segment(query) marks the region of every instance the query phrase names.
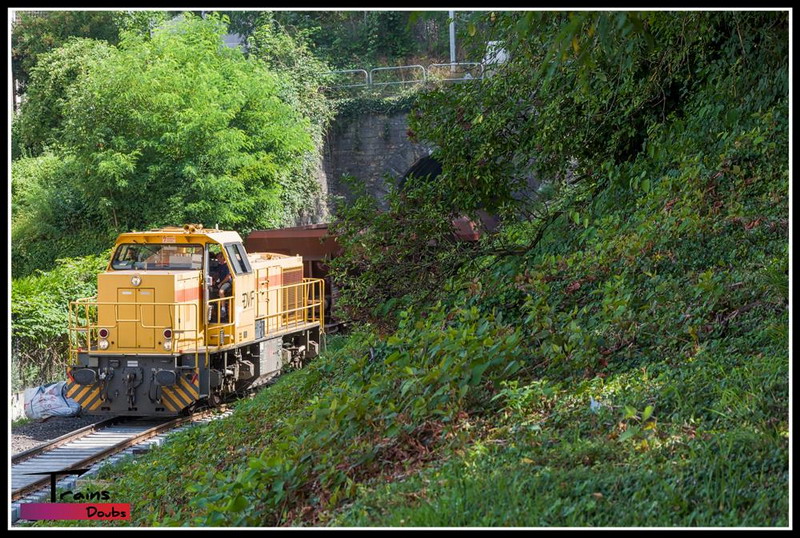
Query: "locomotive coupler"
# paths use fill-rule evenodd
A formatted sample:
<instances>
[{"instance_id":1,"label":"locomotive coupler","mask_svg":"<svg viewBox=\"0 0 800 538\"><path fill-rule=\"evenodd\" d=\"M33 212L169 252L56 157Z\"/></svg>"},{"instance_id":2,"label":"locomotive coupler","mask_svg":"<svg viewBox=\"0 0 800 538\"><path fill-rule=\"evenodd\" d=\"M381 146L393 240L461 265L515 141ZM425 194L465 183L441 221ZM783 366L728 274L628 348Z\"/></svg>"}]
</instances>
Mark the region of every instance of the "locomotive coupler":
<instances>
[{"instance_id":1,"label":"locomotive coupler","mask_svg":"<svg viewBox=\"0 0 800 538\"><path fill-rule=\"evenodd\" d=\"M123 379L123 383L124 383L127 395L129 407L134 407L136 399L136 388L142 383L143 379L141 368L128 368L124 370Z\"/></svg>"},{"instance_id":2,"label":"locomotive coupler","mask_svg":"<svg viewBox=\"0 0 800 538\"><path fill-rule=\"evenodd\" d=\"M107 368L109 367L100 369L99 375L99 379L101 382L101 397L100 395L102 401L111 401L112 399L108 393L111 379L113 378L114 374L113 368Z\"/></svg>"}]
</instances>

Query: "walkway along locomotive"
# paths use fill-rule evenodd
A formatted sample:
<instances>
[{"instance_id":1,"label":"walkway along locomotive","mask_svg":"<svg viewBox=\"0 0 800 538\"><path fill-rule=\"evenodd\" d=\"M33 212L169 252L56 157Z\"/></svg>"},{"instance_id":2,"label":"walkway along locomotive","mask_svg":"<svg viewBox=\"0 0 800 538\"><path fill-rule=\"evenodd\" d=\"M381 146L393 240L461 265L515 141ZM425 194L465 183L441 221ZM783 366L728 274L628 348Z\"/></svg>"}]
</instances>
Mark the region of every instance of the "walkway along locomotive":
<instances>
[{"instance_id":1,"label":"walkway along locomotive","mask_svg":"<svg viewBox=\"0 0 800 538\"><path fill-rule=\"evenodd\" d=\"M189 225L182 227L120 234L105 273L98 274L98 291L96 297L79 299L69 304L69 355L67 395L81 404L84 413L102 415L159 416L177 415L205 399L214 406L230 394L265 383L287 364L299 365L318 354L324 333L324 280L303 277L303 257L276 253L246 253L238 233Z\"/></svg>"}]
</instances>

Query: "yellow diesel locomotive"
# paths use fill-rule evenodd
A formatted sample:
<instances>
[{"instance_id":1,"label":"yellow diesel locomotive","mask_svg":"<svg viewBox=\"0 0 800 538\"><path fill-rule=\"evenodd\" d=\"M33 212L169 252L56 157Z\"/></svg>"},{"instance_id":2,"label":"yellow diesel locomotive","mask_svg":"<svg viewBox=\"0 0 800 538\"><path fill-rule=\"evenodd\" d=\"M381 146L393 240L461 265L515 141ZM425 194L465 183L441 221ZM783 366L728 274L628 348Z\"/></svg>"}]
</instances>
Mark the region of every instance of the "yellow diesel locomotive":
<instances>
[{"instance_id":1,"label":"yellow diesel locomotive","mask_svg":"<svg viewBox=\"0 0 800 538\"><path fill-rule=\"evenodd\" d=\"M80 403L85 414L124 416L170 416L186 412L202 401L216 405L232 394L266 383L288 364L299 365L318 354L324 338L324 280L304 278L302 257L275 253L247 253L238 233L189 225L182 227L120 234L106 270L98 276L98 295L69 303L69 354L67 396Z\"/></svg>"}]
</instances>

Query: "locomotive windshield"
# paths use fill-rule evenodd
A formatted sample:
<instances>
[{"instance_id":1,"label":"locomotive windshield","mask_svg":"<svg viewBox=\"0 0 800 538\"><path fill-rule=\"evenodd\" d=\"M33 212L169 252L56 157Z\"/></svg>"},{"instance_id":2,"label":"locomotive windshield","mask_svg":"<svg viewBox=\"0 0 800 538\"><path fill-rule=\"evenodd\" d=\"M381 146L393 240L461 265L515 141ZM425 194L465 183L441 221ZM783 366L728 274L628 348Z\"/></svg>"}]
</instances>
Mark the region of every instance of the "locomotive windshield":
<instances>
[{"instance_id":1,"label":"locomotive windshield","mask_svg":"<svg viewBox=\"0 0 800 538\"><path fill-rule=\"evenodd\" d=\"M171 244L137 243L120 245L115 254L110 266L115 270L198 270L202 269L203 253L203 245L183 244Z\"/></svg>"}]
</instances>

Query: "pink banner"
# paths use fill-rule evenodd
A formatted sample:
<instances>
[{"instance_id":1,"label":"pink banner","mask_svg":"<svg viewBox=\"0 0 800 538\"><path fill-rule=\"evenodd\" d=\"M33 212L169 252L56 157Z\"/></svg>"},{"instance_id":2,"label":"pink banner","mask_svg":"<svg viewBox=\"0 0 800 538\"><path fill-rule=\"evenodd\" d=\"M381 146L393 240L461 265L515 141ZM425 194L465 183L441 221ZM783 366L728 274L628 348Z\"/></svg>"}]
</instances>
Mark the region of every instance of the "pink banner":
<instances>
[{"instance_id":1,"label":"pink banner","mask_svg":"<svg viewBox=\"0 0 800 538\"><path fill-rule=\"evenodd\" d=\"M20 519L31 520L109 520L130 519L130 503L25 503L20 505Z\"/></svg>"}]
</instances>

